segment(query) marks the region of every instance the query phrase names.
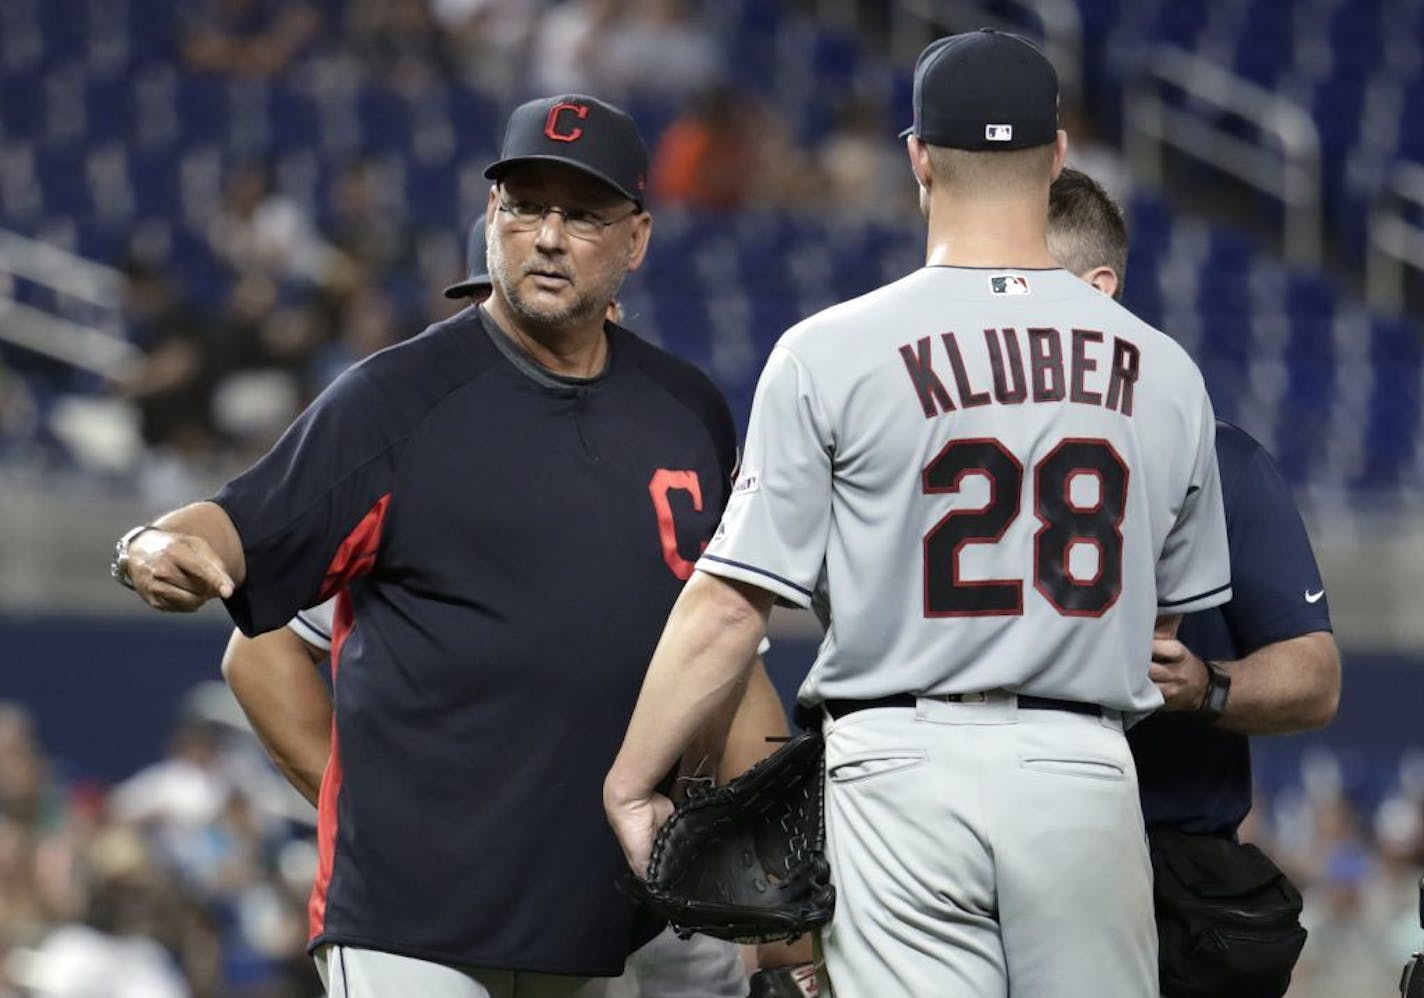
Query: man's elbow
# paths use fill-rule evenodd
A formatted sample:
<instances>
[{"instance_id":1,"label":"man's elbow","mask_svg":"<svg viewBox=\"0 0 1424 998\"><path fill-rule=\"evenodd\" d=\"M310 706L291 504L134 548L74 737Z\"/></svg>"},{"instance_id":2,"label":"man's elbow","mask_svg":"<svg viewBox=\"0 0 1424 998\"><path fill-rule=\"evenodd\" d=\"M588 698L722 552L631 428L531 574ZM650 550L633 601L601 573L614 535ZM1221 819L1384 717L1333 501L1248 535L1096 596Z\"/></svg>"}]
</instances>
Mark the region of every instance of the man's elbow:
<instances>
[{"instance_id":1,"label":"man's elbow","mask_svg":"<svg viewBox=\"0 0 1424 998\"><path fill-rule=\"evenodd\" d=\"M235 684L240 685L247 672L249 666L250 646L252 639L248 638L238 630L234 629L221 660L221 672L224 680L231 689Z\"/></svg>"},{"instance_id":2,"label":"man's elbow","mask_svg":"<svg viewBox=\"0 0 1424 998\"><path fill-rule=\"evenodd\" d=\"M1303 721L1307 730L1323 728L1333 721L1338 711L1341 691L1341 662L1338 648L1331 634L1322 633L1314 637L1320 649L1317 670L1318 678L1314 692L1309 700Z\"/></svg>"},{"instance_id":3,"label":"man's elbow","mask_svg":"<svg viewBox=\"0 0 1424 998\"><path fill-rule=\"evenodd\" d=\"M774 600L774 594L751 584L698 572L693 577L684 591L703 616L720 631L730 633L742 632L760 634L764 632L767 618Z\"/></svg>"},{"instance_id":4,"label":"man's elbow","mask_svg":"<svg viewBox=\"0 0 1424 998\"><path fill-rule=\"evenodd\" d=\"M1306 716L1306 730L1323 729L1333 721L1338 711L1340 695L1340 683L1337 669L1334 681L1330 683L1313 698Z\"/></svg>"}]
</instances>

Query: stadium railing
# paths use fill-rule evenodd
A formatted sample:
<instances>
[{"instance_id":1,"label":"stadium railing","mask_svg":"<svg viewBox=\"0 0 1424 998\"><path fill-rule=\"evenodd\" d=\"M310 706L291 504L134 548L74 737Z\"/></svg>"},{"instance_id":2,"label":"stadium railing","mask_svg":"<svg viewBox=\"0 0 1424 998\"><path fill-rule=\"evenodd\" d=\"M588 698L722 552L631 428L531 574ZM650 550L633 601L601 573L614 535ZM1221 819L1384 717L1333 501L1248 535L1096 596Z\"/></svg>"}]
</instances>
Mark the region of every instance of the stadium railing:
<instances>
[{"instance_id":1,"label":"stadium railing","mask_svg":"<svg viewBox=\"0 0 1424 998\"><path fill-rule=\"evenodd\" d=\"M1366 275L1367 297L1375 307L1398 312L1405 305L1405 266L1424 274L1424 165L1405 162L1394 167L1371 214L1369 233L1369 252Z\"/></svg>"},{"instance_id":2,"label":"stadium railing","mask_svg":"<svg viewBox=\"0 0 1424 998\"><path fill-rule=\"evenodd\" d=\"M1144 74L1127 89L1125 147L1136 176L1159 187L1162 182L1164 150L1168 147L1205 162L1279 200L1284 208L1283 253L1298 264L1319 265L1323 256L1321 209L1321 165L1319 133L1308 111L1299 104L1241 78L1215 62L1171 45L1158 48L1144 63ZM1180 100L1168 99L1174 90Z\"/></svg>"}]
</instances>

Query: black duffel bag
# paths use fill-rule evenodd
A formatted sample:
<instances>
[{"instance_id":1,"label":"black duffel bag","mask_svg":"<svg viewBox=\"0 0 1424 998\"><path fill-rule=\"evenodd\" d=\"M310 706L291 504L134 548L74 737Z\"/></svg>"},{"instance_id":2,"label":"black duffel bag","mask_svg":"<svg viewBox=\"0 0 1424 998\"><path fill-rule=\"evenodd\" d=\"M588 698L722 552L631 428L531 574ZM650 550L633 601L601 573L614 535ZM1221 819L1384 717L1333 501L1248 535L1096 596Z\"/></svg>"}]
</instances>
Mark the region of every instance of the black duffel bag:
<instances>
[{"instance_id":1,"label":"black duffel bag","mask_svg":"<svg viewBox=\"0 0 1424 998\"><path fill-rule=\"evenodd\" d=\"M1292 972L1307 936L1299 921L1302 897L1283 872L1255 846L1219 837L1189 834L1170 827L1153 827L1148 833L1154 877L1154 897L1159 938L1160 985L1163 998L1281 998L1288 988Z\"/></svg>"}]
</instances>

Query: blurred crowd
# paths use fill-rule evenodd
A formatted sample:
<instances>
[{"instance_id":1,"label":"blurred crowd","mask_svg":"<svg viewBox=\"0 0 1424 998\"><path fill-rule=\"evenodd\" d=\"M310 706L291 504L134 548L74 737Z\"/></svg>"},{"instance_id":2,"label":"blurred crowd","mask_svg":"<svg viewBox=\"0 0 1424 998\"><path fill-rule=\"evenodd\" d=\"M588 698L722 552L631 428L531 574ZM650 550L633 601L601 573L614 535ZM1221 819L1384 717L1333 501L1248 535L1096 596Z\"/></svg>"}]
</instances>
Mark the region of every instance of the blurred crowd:
<instances>
[{"instance_id":1,"label":"blurred crowd","mask_svg":"<svg viewBox=\"0 0 1424 998\"><path fill-rule=\"evenodd\" d=\"M302 803L270 768L222 683L196 687L183 704L165 757L113 787L65 777L63 762L47 754L24 707L0 701L0 998L205 998L307 998L323 993L311 962L305 955L306 901L316 867L316 853Z\"/></svg>"},{"instance_id":2,"label":"blurred crowd","mask_svg":"<svg viewBox=\"0 0 1424 998\"><path fill-rule=\"evenodd\" d=\"M1241 831L1242 839L1255 842L1275 860L1301 890L1305 904L1301 922L1309 934L1287 998L1340 998L1347 995L1389 995L1397 993L1400 974L1408 955L1419 950L1424 938L1420 923L1420 877L1424 872L1424 784L1416 785L1414 766L1404 765L1402 785L1370 809L1362 808L1348 790L1338 758L1320 749L1302 759L1300 777L1268 801L1259 798Z\"/></svg>"},{"instance_id":3,"label":"blurred crowd","mask_svg":"<svg viewBox=\"0 0 1424 998\"><path fill-rule=\"evenodd\" d=\"M915 218L915 196L890 117L884 77L875 88L848 82L827 100L829 126L813 135L799 134L787 109L739 84L709 20L716 11L684 0L362 0L342 5L251 0L212 0L187 10L177 50L188 72L242 80L306 78L316 88L355 78L397 91L411 108L438 105L437 94L453 85L475 89L497 107L558 90L589 92L628 104L639 117L653 157L649 187L652 209L723 212L773 205L780 210L815 212L833 207L839 217ZM160 233L137 229L122 260L124 332L143 354L111 379L110 405L92 421L108 441L116 424L133 427L134 447L90 447L109 458L133 451L146 489L176 496L251 459L268 446L301 408L347 365L455 311L439 290L463 274L460 246L471 218L451 216L440 225L403 224L400 184L382 159L364 152L343 163L326 185L300 185L261 159L213 165L216 176L191 181L212 186L217 206L202 220L203 249L220 267L219 294L194 295L163 264L173 250ZM465 168L462 194L471 215L483 208L482 162ZM412 143L439 146L452 122L415 122ZM17 404L7 421L24 421L24 407Z\"/></svg>"},{"instance_id":4,"label":"blurred crowd","mask_svg":"<svg viewBox=\"0 0 1424 998\"><path fill-rule=\"evenodd\" d=\"M824 127L808 130L784 96L749 87L710 25L721 5L678 0L202 0L186 4L174 53L186 72L244 81L298 78L318 90L373 80L401 95L409 108L446 106L435 97L453 84L473 89L497 108L557 90L592 92L632 107L651 146L649 193L653 212L729 212L762 208L915 223L915 192L894 134L901 127L886 79L859 75L815 96L831 109ZM303 949L315 853L303 804L280 783L220 689L206 688L186 700L165 758L112 788L73 777L47 752L22 706L0 703L0 998L165 998L172 996L315 996L321 989ZM211 176L186 177L194 190L211 185L214 208L201 219L203 246L221 268L220 294L196 294L165 265L164 233L136 228L121 260L123 333L142 355L107 381L108 401L129 414L140 449L138 478L159 506L192 498L194 477L210 481L248 462L270 444L306 402L350 364L456 310L439 291L464 273L461 249L472 217L451 217L436 225L404 225L399 184L378 156L355 154L323 185L304 184L261 159L215 164ZM1297 789L1258 805L1248 831L1303 888L1310 936L1290 995L1298 998L1392 993L1404 957L1421 942L1416 882L1424 867L1424 779L1366 812L1354 805L1327 759L1312 762ZM0 364L0 440L34 418L24 384ZM410 128L417 151L442 149L461 122L431 118ZM1082 165L1122 191L1121 163L1100 149ZM485 202L477 164L463 199L471 215ZM1091 138L1091 122L1073 117L1074 139ZM800 52L787 52L787 74L805 70Z\"/></svg>"},{"instance_id":5,"label":"blurred crowd","mask_svg":"<svg viewBox=\"0 0 1424 998\"><path fill-rule=\"evenodd\" d=\"M322 990L305 952L307 899L316 865L310 807L281 782L221 682L195 686L181 703L165 757L112 787L66 776L64 761L47 754L24 707L0 701L0 998L228 998L316 998ZM1401 787L1368 812L1352 803L1333 756L1308 755L1297 780L1257 804L1242 836L1261 845L1303 890L1308 938L1289 998L1393 994L1404 959L1424 941L1418 918L1418 878L1424 871L1424 778L1414 781L1406 764Z\"/></svg>"}]
</instances>

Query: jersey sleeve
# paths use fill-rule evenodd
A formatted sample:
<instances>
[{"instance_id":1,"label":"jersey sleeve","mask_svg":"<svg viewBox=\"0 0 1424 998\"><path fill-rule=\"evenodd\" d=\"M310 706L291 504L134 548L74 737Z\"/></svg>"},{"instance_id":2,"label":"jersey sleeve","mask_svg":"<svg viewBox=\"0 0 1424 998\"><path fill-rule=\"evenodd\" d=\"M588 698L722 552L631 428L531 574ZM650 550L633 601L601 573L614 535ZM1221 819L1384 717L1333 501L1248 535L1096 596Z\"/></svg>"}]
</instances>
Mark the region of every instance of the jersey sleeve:
<instances>
[{"instance_id":1,"label":"jersey sleeve","mask_svg":"<svg viewBox=\"0 0 1424 998\"><path fill-rule=\"evenodd\" d=\"M1232 600L1223 609L1238 649L1244 655L1270 644L1314 632L1332 630L1324 587L1305 526L1288 487L1268 453L1242 432L1229 428L1247 442L1238 468L1230 469L1225 448L1220 451L1232 573Z\"/></svg>"},{"instance_id":2,"label":"jersey sleeve","mask_svg":"<svg viewBox=\"0 0 1424 998\"><path fill-rule=\"evenodd\" d=\"M219 491L213 500L226 511L238 531L246 561L245 582L226 602L231 617L244 634L253 635L285 625L298 610L320 602L351 578L370 570L375 562L391 492L402 422L363 365L345 372L297 420L269 452Z\"/></svg>"},{"instance_id":3,"label":"jersey sleeve","mask_svg":"<svg viewBox=\"0 0 1424 998\"><path fill-rule=\"evenodd\" d=\"M756 585L792 605L809 608L814 587L824 561L831 517L832 440L828 419L807 370L790 351L779 345L770 355L754 396L744 459L720 526L697 564L698 570Z\"/></svg>"},{"instance_id":4,"label":"jersey sleeve","mask_svg":"<svg viewBox=\"0 0 1424 998\"><path fill-rule=\"evenodd\" d=\"M333 621L336 597L332 597L317 606L299 611L288 623L288 628L309 645L328 652L332 645Z\"/></svg>"},{"instance_id":5,"label":"jersey sleeve","mask_svg":"<svg viewBox=\"0 0 1424 998\"><path fill-rule=\"evenodd\" d=\"M1184 614L1222 604L1231 598L1230 561L1218 464L1215 445L1215 418L1209 398L1201 391L1197 433L1185 498L1165 541L1156 569L1158 613Z\"/></svg>"}]
</instances>

